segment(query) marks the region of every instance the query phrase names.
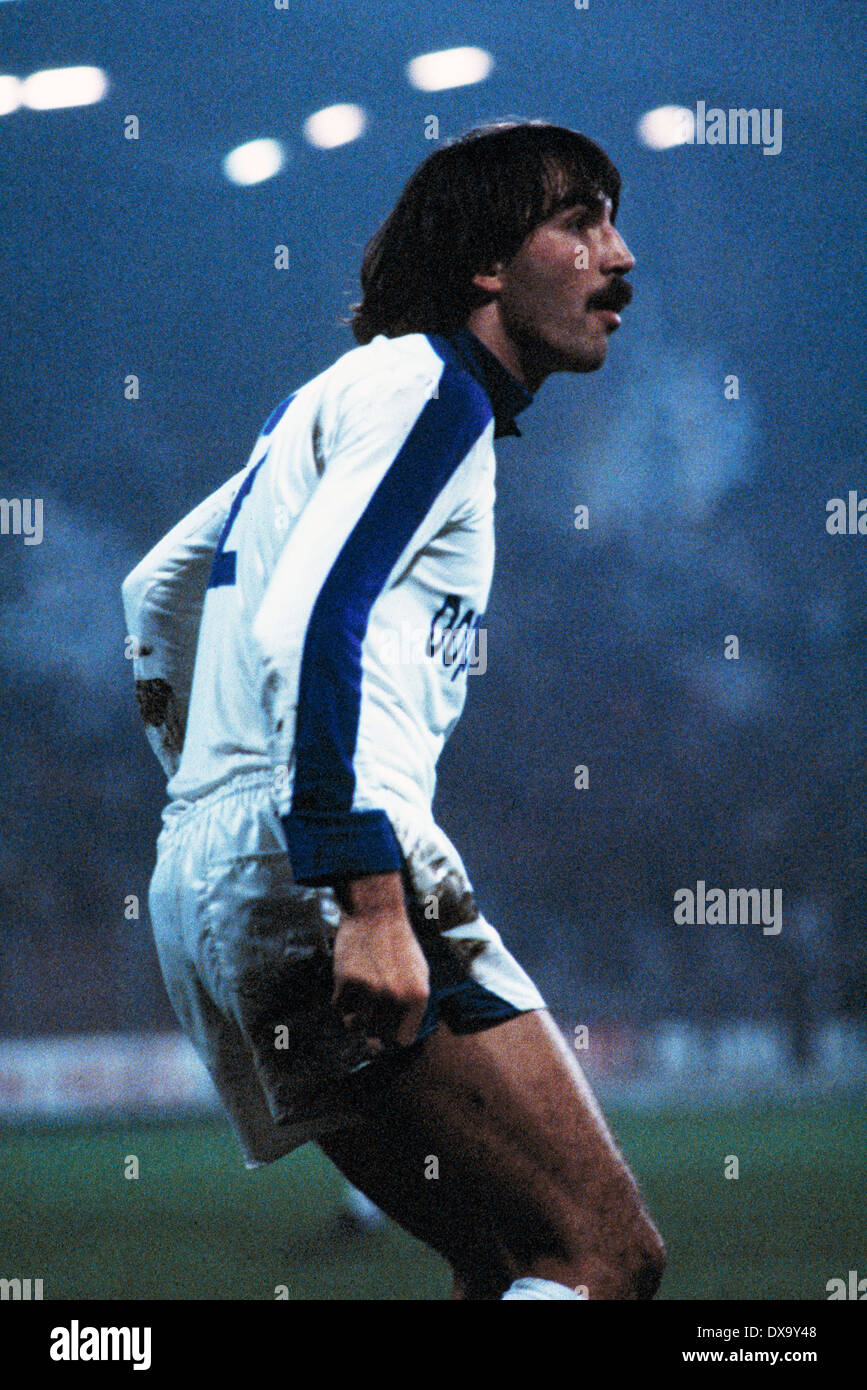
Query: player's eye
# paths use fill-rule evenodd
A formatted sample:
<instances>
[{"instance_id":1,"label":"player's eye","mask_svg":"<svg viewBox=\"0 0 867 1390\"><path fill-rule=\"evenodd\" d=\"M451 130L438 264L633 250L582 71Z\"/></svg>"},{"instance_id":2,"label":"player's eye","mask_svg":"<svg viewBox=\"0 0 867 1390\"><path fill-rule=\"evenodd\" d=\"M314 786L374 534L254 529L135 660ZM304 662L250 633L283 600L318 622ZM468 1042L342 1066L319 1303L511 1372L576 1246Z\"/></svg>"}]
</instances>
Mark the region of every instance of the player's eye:
<instances>
[{"instance_id":1,"label":"player's eye","mask_svg":"<svg viewBox=\"0 0 867 1390\"><path fill-rule=\"evenodd\" d=\"M590 202L577 205L576 209L566 224L567 229L579 231L602 220L604 216L605 205L603 200L594 199Z\"/></svg>"}]
</instances>

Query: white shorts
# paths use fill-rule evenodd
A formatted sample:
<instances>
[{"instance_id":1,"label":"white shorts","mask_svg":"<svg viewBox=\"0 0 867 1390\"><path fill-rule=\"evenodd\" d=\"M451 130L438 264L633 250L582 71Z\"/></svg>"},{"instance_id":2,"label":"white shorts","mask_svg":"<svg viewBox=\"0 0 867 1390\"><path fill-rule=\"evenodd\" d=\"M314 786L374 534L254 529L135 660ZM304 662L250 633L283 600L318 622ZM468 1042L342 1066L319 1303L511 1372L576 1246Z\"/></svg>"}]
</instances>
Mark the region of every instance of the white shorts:
<instances>
[{"instance_id":1,"label":"white shorts","mask_svg":"<svg viewBox=\"0 0 867 1390\"><path fill-rule=\"evenodd\" d=\"M431 987L429 1006L412 1047L371 1060L364 1034L348 1030L332 1006L332 947L339 921L339 909L330 888L303 888L293 881L283 830L272 797L270 773L247 774L195 802L172 802L164 812L149 900L157 952L169 997L182 1025L207 1068L231 1120L249 1168L273 1161L299 1145L362 1119L372 1097L444 1019L454 1033L473 1033L546 1004L534 984L506 949L498 932L479 914L465 870L456 850L432 821L410 835L404 826L398 836L405 856L408 912L429 964Z\"/></svg>"}]
</instances>

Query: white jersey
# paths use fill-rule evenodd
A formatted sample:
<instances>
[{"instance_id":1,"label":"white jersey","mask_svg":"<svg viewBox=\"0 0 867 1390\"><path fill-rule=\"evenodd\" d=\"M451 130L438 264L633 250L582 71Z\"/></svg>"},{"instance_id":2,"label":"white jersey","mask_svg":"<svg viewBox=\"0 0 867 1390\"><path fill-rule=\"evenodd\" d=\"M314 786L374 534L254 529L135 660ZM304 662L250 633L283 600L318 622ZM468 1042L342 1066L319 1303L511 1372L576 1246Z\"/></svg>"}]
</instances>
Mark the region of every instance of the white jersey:
<instances>
[{"instance_id":1,"label":"white jersey","mask_svg":"<svg viewBox=\"0 0 867 1390\"><path fill-rule=\"evenodd\" d=\"M512 418L532 397L473 336L464 330L448 338L418 334L374 341L351 351L281 404L265 424L246 467L174 529L125 580L123 594L142 710L152 744L170 776L169 796L194 801L244 773L271 771L296 882L314 885L401 868L401 847L421 820L430 820L438 756L464 705L468 668L485 654L477 631L488 599L494 561L495 434L517 433Z\"/></svg>"}]
</instances>

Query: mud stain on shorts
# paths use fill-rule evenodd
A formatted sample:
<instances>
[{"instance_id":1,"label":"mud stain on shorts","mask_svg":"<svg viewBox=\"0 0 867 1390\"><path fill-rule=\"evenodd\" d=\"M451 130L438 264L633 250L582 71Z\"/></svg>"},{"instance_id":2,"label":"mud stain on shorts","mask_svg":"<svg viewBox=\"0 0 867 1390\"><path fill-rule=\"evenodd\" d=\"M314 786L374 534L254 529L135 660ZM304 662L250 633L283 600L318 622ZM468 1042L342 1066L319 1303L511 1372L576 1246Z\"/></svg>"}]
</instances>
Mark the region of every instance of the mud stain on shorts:
<instances>
[{"instance_id":1,"label":"mud stain on shorts","mask_svg":"<svg viewBox=\"0 0 867 1390\"><path fill-rule=\"evenodd\" d=\"M417 933L421 938L444 934L454 928L465 926L479 919L480 914L473 892L460 874L452 869L420 901L417 897L414 903L413 924ZM486 948L488 943L486 939L444 937L444 941L463 966L468 967Z\"/></svg>"},{"instance_id":2,"label":"mud stain on shorts","mask_svg":"<svg viewBox=\"0 0 867 1390\"><path fill-rule=\"evenodd\" d=\"M172 687L162 677L143 680L137 680L135 686L139 709L144 723L159 730L163 746L167 753L179 756L183 745L183 731L180 714Z\"/></svg>"}]
</instances>

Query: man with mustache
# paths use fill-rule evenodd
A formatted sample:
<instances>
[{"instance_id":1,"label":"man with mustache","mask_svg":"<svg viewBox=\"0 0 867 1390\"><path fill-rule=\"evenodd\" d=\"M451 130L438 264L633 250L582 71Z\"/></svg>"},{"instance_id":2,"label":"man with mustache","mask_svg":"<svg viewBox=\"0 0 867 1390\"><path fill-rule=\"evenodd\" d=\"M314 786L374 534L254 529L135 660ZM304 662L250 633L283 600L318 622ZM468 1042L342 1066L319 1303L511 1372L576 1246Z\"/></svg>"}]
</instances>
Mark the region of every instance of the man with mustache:
<instances>
[{"instance_id":1,"label":"man with mustache","mask_svg":"<svg viewBox=\"0 0 867 1390\"><path fill-rule=\"evenodd\" d=\"M147 732L171 779L149 903L168 994L220 1091L250 1167L270 1161L313 1138L358 1189L451 1263L458 1299L641 1299L654 1297L663 1270L662 1243L573 1054L554 1024L537 989L479 911L460 856L431 816L436 760L464 705L467 663L445 662L442 632L413 660L387 661L385 640L402 630L477 629L493 577L494 439L519 433L514 421L550 373L596 371L629 298L633 259L615 226L621 179L605 153L583 135L538 121L483 127L436 151L418 168L365 253L352 327L359 346L285 400L265 423L247 466L159 544L125 582L124 596Z\"/></svg>"}]
</instances>

